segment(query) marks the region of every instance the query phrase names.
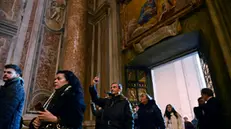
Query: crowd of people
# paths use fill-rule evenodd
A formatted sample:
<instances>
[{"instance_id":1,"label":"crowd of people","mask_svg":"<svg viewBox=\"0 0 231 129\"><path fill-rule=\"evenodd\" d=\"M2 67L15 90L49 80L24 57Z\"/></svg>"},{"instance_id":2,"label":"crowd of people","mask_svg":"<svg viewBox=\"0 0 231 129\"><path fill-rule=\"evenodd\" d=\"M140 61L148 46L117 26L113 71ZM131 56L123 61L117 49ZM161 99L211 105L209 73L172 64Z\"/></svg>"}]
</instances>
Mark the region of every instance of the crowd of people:
<instances>
[{"instance_id":1,"label":"crowd of people","mask_svg":"<svg viewBox=\"0 0 231 129\"><path fill-rule=\"evenodd\" d=\"M38 115L30 123L29 129L82 129L82 125L85 108L83 90L79 80L74 74L73 72L66 70L59 70L56 74L54 81L54 91L44 105L37 105ZM9 64L4 66L3 80L5 83L0 89L0 106L1 104L0 113L0 129L18 129L22 128L22 116L25 98L24 83L22 76L22 72L20 68L16 65L12 64Z\"/></svg>"},{"instance_id":2,"label":"crowd of people","mask_svg":"<svg viewBox=\"0 0 231 129\"><path fill-rule=\"evenodd\" d=\"M140 95L140 104L133 107L126 97L122 93L123 88L122 85L116 82L112 83L110 87L110 91L106 97L99 97L97 91L97 85L100 81L100 77L95 77L92 81L89 87L89 92L91 96L92 103L91 104L92 113L96 116L96 129L219 129L222 121L220 120L222 111L219 101L215 98L211 89L205 88L201 90L201 96L198 100L198 107L194 107L195 118L191 123L186 116L183 119L179 112L174 109L173 105L169 104L168 103L163 116L161 111L152 97L146 93ZM83 89L79 80L74 73L68 70L61 70L56 73L54 81L54 91L44 104L38 103L35 107L38 112L37 116L30 122L29 129L82 129L82 123L84 118L84 114L86 106L84 100ZM25 99L24 82L22 78L22 71L17 65L9 64L4 67L3 79L4 85L0 87L0 129L20 129L22 124L22 117Z\"/></svg>"},{"instance_id":3,"label":"crowd of people","mask_svg":"<svg viewBox=\"0 0 231 129\"><path fill-rule=\"evenodd\" d=\"M155 101L150 95L146 94L142 94L139 96L140 100L140 104L132 108L128 100L121 94L122 90L121 84L115 83L111 83L111 92L108 97L104 98L99 98L97 95L96 86L100 80L96 76L93 80L91 85L89 89L92 99L93 103L92 104L92 111L96 118L96 129L220 129L222 121L218 118L222 118L222 110L221 105L218 100L214 96L214 94L212 90L208 88L201 89L201 96L198 100L199 107L194 107L194 111L195 117L192 121L189 121L187 117L182 117L174 108L171 104L167 104L163 117L161 111L157 105ZM96 105L99 108L95 108Z\"/></svg>"}]
</instances>

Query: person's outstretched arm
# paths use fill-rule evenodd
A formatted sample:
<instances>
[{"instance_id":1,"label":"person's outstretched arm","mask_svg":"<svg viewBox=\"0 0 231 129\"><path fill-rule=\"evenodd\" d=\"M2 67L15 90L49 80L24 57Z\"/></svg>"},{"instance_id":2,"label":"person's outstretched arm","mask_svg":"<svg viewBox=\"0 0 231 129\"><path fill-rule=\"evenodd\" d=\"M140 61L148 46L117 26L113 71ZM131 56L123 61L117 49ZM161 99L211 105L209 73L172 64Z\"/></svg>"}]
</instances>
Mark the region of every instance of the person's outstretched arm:
<instances>
[{"instance_id":1,"label":"person's outstretched arm","mask_svg":"<svg viewBox=\"0 0 231 129\"><path fill-rule=\"evenodd\" d=\"M89 92L92 100L95 104L101 107L104 107L106 100L105 98L101 98L99 97L97 92L96 85L98 84L99 80L98 76L97 78L96 76L92 81L92 82L89 88Z\"/></svg>"}]
</instances>

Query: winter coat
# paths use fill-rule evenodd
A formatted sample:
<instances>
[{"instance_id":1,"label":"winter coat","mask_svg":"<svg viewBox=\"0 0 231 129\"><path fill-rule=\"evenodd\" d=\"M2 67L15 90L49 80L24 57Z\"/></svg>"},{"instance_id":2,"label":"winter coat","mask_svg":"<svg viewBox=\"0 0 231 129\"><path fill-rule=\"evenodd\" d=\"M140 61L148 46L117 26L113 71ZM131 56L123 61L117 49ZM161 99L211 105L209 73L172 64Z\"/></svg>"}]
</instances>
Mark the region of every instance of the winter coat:
<instances>
[{"instance_id":1,"label":"winter coat","mask_svg":"<svg viewBox=\"0 0 231 129\"><path fill-rule=\"evenodd\" d=\"M199 107L194 107L194 112L195 116L198 121L197 126L199 129L206 129L206 125L205 121L207 121L205 119L203 107L201 106L197 106Z\"/></svg>"},{"instance_id":2,"label":"winter coat","mask_svg":"<svg viewBox=\"0 0 231 129\"><path fill-rule=\"evenodd\" d=\"M171 119L167 119L169 118L165 117L165 123L166 129L185 129L184 126L184 124L181 116L178 114L178 119L172 112L171 114Z\"/></svg>"},{"instance_id":3,"label":"winter coat","mask_svg":"<svg viewBox=\"0 0 231 129\"><path fill-rule=\"evenodd\" d=\"M189 121L185 121L184 124L185 125L185 129L195 129L194 125L190 122Z\"/></svg>"},{"instance_id":4,"label":"winter coat","mask_svg":"<svg viewBox=\"0 0 231 129\"><path fill-rule=\"evenodd\" d=\"M133 129L134 127L134 120L131 105L127 99L122 95L114 96L110 98L99 98L97 94L97 92L95 86L90 86L89 89L92 100L96 105L98 105L103 108L102 121L102 126L104 126L100 129Z\"/></svg>"},{"instance_id":5,"label":"winter coat","mask_svg":"<svg viewBox=\"0 0 231 129\"><path fill-rule=\"evenodd\" d=\"M0 89L0 107L1 105L0 112L0 129L18 129L20 128L21 120L24 104L25 98L24 83L23 79L19 77L20 78L15 78L6 82Z\"/></svg>"},{"instance_id":6,"label":"winter coat","mask_svg":"<svg viewBox=\"0 0 231 129\"><path fill-rule=\"evenodd\" d=\"M136 124L138 127L138 129L157 129L155 128L161 129L165 129L164 120L162 116L162 114L159 108L156 104L154 100L149 100L147 104L146 105L142 104L139 105L139 109L137 113L138 114L138 118L136 122L137 122Z\"/></svg>"},{"instance_id":7,"label":"winter coat","mask_svg":"<svg viewBox=\"0 0 231 129\"><path fill-rule=\"evenodd\" d=\"M221 117L222 118L223 118L222 113L222 108L220 102L214 97L213 97L209 99L206 104L202 106L202 107L204 111L204 120L205 128L208 129L221 129L226 127L223 127L224 123L223 125Z\"/></svg>"},{"instance_id":8,"label":"winter coat","mask_svg":"<svg viewBox=\"0 0 231 129\"><path fill-rule=\"evenodd\" d=\"M47 109L49 111L54 115L59 118L59 120L58 124L60 124L60 126L66 127L72 129L82 129L82 125L85 108L85 105L82 91L79 91L79 93L77 93L71 88L69 88L69 85L65 85L60 88L61 89L56 89L54 96L51 101ZM42 122L42 124L39 128L39 129L43 129L46 125L53 123L46 122ZM34 129L33 124L32 124L34 119L33 119L30 124L30 129Z\"/></svg>"}]
</instances>

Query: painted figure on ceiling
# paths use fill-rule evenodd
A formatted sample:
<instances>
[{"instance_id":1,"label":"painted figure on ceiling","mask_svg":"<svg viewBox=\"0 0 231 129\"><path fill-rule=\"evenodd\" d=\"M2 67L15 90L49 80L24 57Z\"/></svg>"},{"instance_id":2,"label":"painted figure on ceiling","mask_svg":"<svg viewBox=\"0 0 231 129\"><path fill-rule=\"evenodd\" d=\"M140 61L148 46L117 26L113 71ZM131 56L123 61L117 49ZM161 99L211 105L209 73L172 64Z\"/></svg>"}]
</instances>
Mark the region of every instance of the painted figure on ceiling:
<instances>
[{"instance_id":1,"label":"painted figure on ceiling","mask_svg":"<svg viewBox=\"0 0 231 129\"><path fill-rule=\"evenodd\" d=\"M157 14L156 1L157 0L147 0L144 4L141 9L140 14L138 21L138 24L142 25L148 22L151 18Z\"/></svg>"},{"instance_id":2,"label":"painted figure on ceiling","mask_svg":"<svg viewBox=\"0 0 231 129\"><path fill-rule=\"evenodd\" d=\"M162 11L164 12L162 12L160 17L159 20L159 21L164 20L169 16L173 14L175 12L175 8L176 0L164 0L164 3L162 5Z\"/></svg>"}]
</instances>

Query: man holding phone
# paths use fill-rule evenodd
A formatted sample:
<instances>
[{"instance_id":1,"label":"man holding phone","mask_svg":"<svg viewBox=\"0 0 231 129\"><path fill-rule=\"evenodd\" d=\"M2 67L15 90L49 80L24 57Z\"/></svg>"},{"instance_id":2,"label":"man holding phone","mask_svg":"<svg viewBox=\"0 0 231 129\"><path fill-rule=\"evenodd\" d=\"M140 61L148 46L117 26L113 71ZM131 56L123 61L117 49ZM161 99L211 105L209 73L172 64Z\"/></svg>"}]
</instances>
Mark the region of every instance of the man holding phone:
<instances>
[{"instance_id":1,"label":"man holding phone","mask_svg":"<svg viewBox=\"0 0 231 129\"><path fill-rule=\"evenodd\" d=\"M122 85L117 83L112 83L110 88L111 92L111 97L107 98L99 98L97 94L96 86L99 82L99 77L95 77L92 81L90 88L89 86L89 91L93 102L103 108L104 111L102 115L102 128L100 129L133 129L134 127L134 120L131 105L127 99L121 94L122 90Z\"/></svg>"},{"instance_id":2,"label":"man holding phone","mask_svg":"<svg viewBox=\"0 0 231 129\"><path fill-rule=\"evenodd\" d=\"M16 65L12 64L9 64L4 66L3 81L6 83L1 87L0 92L0 106L1 104L0 113L0 129L19 129L20 127L21 122L21 118L23 110L25 96L24 87L24 82L22 78L21 79L22 73L22 72L20 68Z\"/></svg>"}]
</instances>

